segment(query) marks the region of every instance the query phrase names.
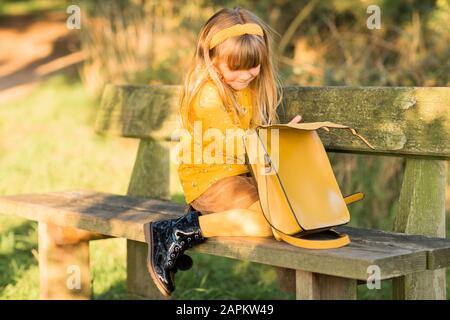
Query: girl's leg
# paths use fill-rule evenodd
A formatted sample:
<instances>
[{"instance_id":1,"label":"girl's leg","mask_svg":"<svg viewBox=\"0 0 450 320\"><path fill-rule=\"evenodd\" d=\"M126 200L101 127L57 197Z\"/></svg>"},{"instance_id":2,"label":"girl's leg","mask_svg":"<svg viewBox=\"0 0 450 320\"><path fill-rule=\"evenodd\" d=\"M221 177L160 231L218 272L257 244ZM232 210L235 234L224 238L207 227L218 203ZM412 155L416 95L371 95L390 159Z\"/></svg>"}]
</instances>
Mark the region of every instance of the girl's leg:
<instances>
[{"instance_id":1,"label":"girl's leg","mask_svg":"<svg viewBox=\"0 0 450 320\"><path fill-rule=\"evenodd\" d=\"M231 209L199 216L199 220L200 228L204 237L225 236L239 236L262 237L272 237L273 235L271 227L267 222L262 212L259 199L251 204L248 208Z\"/></svg>"},{"instance_id":2,"label":"girl's leg","mask_svg":"<svg viewBox=\"0 0 450 320\"><path fill-rule=\"evenodd\" d=\"M158 288L164 295L169 296L174 289L174 277L176 270L180 265L182 257L189 257L183 253L187 249L204 241L205 237L220 236L245 236L268 237L272 236L272 232L262 213L255 184L250 178L243 176L235 176L222 179L217 182L199 197L190 204L198 212L190 210L180 218L150 222L144 225L144 232L147 244L149 244L147 262L150 273ZM187 270L190 266L180 269Z\"/></svg>"},{"instance_id":3,"label":"girl's leg","mask_svg":"<svg viewBox=\"0 0 450 320\"><path fill-rule=\"evenodd\" d=\"M202 233L205 238L216 236L243 236L266 237L273 237L272 230L264 218L259 201L258 199L246 209L232 209L214 213L199 216L199 222ZM295 270L288 269L274 266L278 278L280 289L288 293L295 293Z\"/></svg>"},{"instance_id":4,"label":"girl's leg","mask_svg":"<svg viewBox=\"0 0 450 320\"><path fill-rule=\"evenodd\" d=\"M204 237L223 236L244 236L267 237L272 236L272 232L265 219L261 210L257 188L256 184L253 179L245 174L237 175L224 178L213 184L210 188L190 204L196 209L203 214L199 216L199 223Z\"/></svg>"}]
</instances>

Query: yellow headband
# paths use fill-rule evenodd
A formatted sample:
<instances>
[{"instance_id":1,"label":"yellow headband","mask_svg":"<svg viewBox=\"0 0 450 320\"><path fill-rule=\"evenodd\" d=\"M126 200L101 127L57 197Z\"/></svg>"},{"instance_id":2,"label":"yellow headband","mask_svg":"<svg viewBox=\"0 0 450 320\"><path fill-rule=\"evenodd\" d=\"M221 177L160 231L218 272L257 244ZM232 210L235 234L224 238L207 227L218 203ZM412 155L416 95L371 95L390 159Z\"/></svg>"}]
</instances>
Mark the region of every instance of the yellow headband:
<instances>
[{"instance_id":1,"label":"yellow headband","mask_svg":"<svg viewBox=\"0 0 450 320\"><path fill-rule=\"evenodd\" d=\"M212 38L210 42L209 49L213 48L227 39L236 36L246 34L253 34L263 36L264 34L262 28L258 24L252 23L247 23L243 24L236 24L230 27L224 29L216 33Z\"/></svg>"}]
</instances>

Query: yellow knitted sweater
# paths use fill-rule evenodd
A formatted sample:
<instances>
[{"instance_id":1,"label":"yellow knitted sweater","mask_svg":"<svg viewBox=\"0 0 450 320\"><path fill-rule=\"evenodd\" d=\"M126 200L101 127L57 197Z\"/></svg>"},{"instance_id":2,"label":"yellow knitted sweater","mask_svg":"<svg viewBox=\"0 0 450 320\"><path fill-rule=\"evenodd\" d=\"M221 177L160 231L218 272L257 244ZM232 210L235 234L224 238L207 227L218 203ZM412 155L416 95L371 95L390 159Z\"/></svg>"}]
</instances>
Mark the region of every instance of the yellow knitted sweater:
<instances>
[{"instance_id":1,"label":"yellow knitted sweater","mask_svg":"<svg viewBox=\"0 0 450 320\"><path fill-rule=\"evenodd\" d=\"M251 91L248 87L242 90L236 92L237 101L244 108L244 114L239 117L240 127L233 124L231 112L227 111L220 97L217 87L213 81L209 80L203 84L194 98L192 103L194 124L201 125L201 139L196 139L200 136L194 136L193 132L189 131L193 138L191 142L191 157L187 156L188 163L184 163L182 157L183 153L181 148L178 157L179 164L178 169L179 178L184 191L186 203L190 203L208 189L212 184L221 179L230 176L238 175L250 171L245 163L245 150L241 142L238 143L238 139L243 139L238 135L226 135L227 129L232 130L241 129L244 131L249 128L252 114L252 100ZM216 146L223 146L222 152L218 151L216 156ZM222 133L223 140L217 139L216 133ZM194 144L197 144L198 148L194 150ZM230 148L227 152L226 148ZM193 155L197 154L197 158Z\"/></svg>"}]
</instances>

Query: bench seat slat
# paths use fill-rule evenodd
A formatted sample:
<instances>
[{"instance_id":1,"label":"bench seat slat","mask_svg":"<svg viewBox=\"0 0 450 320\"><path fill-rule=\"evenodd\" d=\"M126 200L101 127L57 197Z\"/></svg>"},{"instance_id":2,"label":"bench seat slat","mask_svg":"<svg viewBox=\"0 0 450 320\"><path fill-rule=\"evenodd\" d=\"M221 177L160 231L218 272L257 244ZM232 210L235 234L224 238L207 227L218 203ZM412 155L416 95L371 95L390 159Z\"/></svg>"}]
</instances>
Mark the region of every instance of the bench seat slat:
<instances>
[{"instance_id":1,"label":"bench seat slat","mask_svg":"<svg viewBox=\"0 0 450 320\"><path fill-rule=\"evenodd\" d=\"M394 248L405 248L421 250L425 250L427 253L427 269L437 269L449 266L450 264L450 249L448 246L450 240L443 238L429 237L422 235L409 235L405 238L405 234L397 232L389 232L371 229L350 228L346 226L342 226L335 229L344 232L351 233L352 241L365 242L369 243L372 245L376 243L382 243Z\"/></svg>"},{"instance_id":2,"label":"bench seat slat","mask_svg":"<svg viewBox=\"0 0 450 320\"><path fill-rule=\"evenodd\" d=\"M382 231L341 226L336 229L348 233L352 241L349 245L338 249L318 250L310 250L295 247L283 242L279 242L271 238L235 237L213 237L190 250L229 258L245 260L276 266L362 280L367 278L367 266L378 265L381 271L381 279L387 279L422 270L446 267L450 264L450 240ZM179 217L183 215L186 206L163 200L127 196L82 190L56 192L1 196L0 201L0 213L17 215L32 220L52 223L63 226L77 228L116 237L122 237L144 243L143 224L150 221Z\"/></svg>"}]
</instances>

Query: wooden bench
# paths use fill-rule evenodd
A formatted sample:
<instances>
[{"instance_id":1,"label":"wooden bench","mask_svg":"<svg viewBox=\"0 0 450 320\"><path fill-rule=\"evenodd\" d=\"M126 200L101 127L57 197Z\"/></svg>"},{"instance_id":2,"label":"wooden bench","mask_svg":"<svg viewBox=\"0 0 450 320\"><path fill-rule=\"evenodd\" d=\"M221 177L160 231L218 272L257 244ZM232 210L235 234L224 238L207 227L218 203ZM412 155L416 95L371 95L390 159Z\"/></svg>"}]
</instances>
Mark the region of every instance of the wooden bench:
<instances>
[{"instance_id":1,"label":"wooden bench","mask_svg":"<svg viewBox=\"0 0 450 320\"><path fill-rule=\"evenodd\" d=\"M450 240L445 239L445 172L444 161L450 159L449 116L450 88L328 87L286 87L285 108L280 110L280 120L285 121L301 113L305 122L329 120L354 127L378 149L372 151L348 134L347 139L339 139L326 133L319 132L328 151L406 157L406 164L394 229L396 233L342 226L337 229L349 233L352 243L340 249L320 250L301 249L273 239L244 237L214 237L189 250L230 258L250 261L290 269L295 286L297 299L356 299L357 285L366 283L370 266L378 266L380 280L393 279L393 299L446 299L445 268L450 265ZM0 197L0 213L17 215L39 222L39 252L41 299L66 299L89 298L91 294L89 270L89 241L109 237L122 237L127 239L127 286L131 297L158 299L163 298L153 284L146 267L147 244L144 239L143 224L149 221L182 216L185 206L171 202L170 185L173 181L170 174L171 151L177 142L171 139L173 131L179 126L177 109L179 86L149 86L109 85L105 89L95 131L99 134L138 138L140 143L127 194L120 195L84 190L79 190L4 196ZM80 286L70 285L68 278L79 274ZM339 131L341 136L348 133Z\"/></svg>"}]
</instances>

